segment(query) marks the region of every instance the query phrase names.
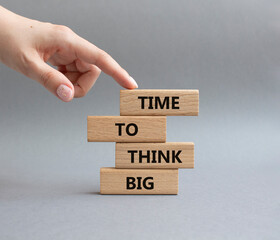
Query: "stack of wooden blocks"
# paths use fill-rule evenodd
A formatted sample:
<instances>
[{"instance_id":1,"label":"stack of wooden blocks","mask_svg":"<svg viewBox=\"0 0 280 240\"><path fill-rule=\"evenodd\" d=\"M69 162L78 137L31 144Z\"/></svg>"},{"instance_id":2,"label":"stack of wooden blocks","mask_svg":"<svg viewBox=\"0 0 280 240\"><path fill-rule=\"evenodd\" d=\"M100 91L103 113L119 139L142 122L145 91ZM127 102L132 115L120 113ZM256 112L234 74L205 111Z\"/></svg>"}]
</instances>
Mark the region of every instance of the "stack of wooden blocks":
<instances>
[{"instance_id":1,"label":"stack of wooden blocks","mask_svg":"<svg viewBox=\"0 0 280 240\"><path fill-rule=\"evenodd\" d=\"M194 143L190 142L178 143L180 142L166 142L166 116L197 116L199 111L199 90L121 90L120 95L120 116L88 116L88 121L87 130L89 142L116 142L115 168L100 168L100 194L178 194L178 168L194 168Z\"/></svg>"}]
</instances>

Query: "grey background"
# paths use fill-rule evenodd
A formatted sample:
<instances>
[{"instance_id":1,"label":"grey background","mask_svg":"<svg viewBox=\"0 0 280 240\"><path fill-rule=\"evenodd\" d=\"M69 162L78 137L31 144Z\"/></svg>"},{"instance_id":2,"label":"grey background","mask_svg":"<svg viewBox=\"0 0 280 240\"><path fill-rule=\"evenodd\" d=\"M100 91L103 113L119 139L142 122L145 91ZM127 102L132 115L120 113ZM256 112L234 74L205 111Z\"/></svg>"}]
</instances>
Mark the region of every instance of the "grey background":
<instances>
[{"instance_id":1,"label":"grey background","mask_svg":"<svg viewBox=\"0 0 280 240\"><path fill-rule=\"evenodd\" d=\"M59 101L41 86L0 64L0 239L200 239L279 239L280 216L279 169L280 72L280 2L275 0L215 0L211 1L199 0L172 1L156 0L65 1L59 0L0 1L4 7L27 17L69 26L77 33L111 54L138 82L140 88L200 89L200 117L168 117L167 141L195 141L195 169L179 170L179 196L99 196L99 167L114 166L114 143L86 143L86 115L119 115L119 86L109 77L103 74L87 96L67 104Z\"/></svg>"}]
</instances>

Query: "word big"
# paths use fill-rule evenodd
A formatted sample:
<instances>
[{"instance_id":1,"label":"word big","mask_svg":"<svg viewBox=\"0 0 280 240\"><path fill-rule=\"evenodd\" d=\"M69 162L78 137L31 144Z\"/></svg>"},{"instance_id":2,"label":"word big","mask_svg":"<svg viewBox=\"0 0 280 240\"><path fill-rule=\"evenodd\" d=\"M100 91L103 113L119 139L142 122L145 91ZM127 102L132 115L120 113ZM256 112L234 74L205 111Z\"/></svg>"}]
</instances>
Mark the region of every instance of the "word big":
<instances>
[{"instance_id":1,"label":"word big","mask_svg":"<svg viewBox=\"0 0 280 240\"><path fill-rule=\"evenodd\" d=\"M126 188L127 190L131 190L136 188L136 189L140 190L142 189L141 185L142 177L137 177L137 183L134 182L136 182L136 178L132 177L127 177L126 180ZM147 182L149 180L153 180L153 177L146 177L145 179L144 177L143 183L143 187L148 190L154 189L154 182L148 182L148 185Z\"/></svg>"}]
</instances>

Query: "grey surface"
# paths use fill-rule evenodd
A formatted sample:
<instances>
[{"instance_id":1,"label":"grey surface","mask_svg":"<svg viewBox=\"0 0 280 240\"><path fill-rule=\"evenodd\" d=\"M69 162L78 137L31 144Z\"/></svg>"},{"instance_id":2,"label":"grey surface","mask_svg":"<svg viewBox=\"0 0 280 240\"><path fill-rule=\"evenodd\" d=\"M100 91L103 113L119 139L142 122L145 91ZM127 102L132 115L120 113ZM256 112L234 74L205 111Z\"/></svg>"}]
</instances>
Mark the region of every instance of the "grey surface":
<instances>
[{"instance_id":1,"label":"grey surface","mask_svg":"<svg viewBox=\"0 0 280 240\"><path fill-rule=\"evenodd\" d=\"M186 89L191 88L200 90L200 117L168 117L167 141L195 141L195 170L179 170L179 196L99 196L99 167L114 166L114 143L86 143L86 115L119 115L119 86L103 73L94 88L85 98L75 100L68 104L60 102L38 84L0 64L0 239L169 239L279 239L280 204L279 181L280 139L279 134L280 108L280 1L266 0L206 1L202 0L172 1L155 0L151 1L121 0L101 1L16 0L12 1L0 1L2 5L27 17L69 26L76 32L110 53L138 81L140 88Z\"/></svg>"}]
</instances>

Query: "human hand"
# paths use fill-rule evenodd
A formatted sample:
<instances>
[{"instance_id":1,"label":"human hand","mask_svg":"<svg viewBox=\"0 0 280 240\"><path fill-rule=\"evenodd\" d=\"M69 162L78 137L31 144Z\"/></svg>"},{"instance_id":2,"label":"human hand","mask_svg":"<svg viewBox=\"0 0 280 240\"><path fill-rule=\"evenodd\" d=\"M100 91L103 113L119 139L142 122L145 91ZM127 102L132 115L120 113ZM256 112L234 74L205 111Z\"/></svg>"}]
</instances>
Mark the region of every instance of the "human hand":
<instances>
[{"instance_id":1,"label":"human hand","mask_svg":"<svg viewBox=\"0 0 280 240\"><path fill-rule=\"evenodd\" d=\"M0 61L8 66L32 79L36 80L52 93L65 102L71 101L73 97L84 97L94 84L100 74L101 70L112 77L122 86L129 89L133 89L138 87L134 79L111 57L105 52L76 34L70 29L64 26L41 22L22 17L11 12L5 9L0 6ZM47 64L47 62L56 67L56 69Z\"/></svg>"}]
</instances>

